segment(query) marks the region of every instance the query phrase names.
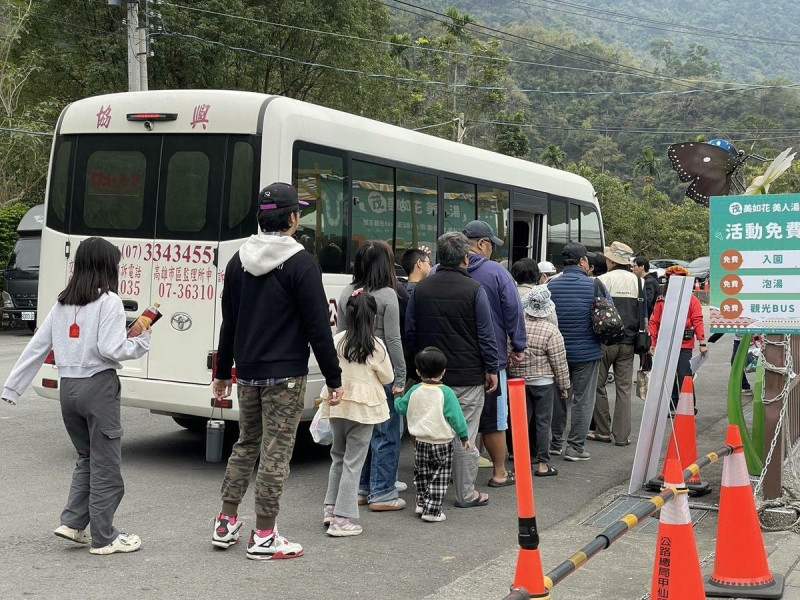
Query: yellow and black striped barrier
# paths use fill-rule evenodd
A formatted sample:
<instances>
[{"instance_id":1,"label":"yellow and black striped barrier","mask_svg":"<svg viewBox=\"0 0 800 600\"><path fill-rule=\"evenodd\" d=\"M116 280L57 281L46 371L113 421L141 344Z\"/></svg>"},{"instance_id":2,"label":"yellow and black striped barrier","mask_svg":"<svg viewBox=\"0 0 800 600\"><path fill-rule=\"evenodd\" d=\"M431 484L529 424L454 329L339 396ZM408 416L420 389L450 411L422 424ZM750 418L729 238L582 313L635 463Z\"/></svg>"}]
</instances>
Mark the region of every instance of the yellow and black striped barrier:
<instances>
[{"instance_id":1,"label":"yellow and black striped barrier","mask_svg":"<svg viewBox=\"0 0 800 600\"><path fill-rule=\"evenodd\" d=\"M610 546L623 535L635 527L643 520L652 515L675 497L678 489L666 487L658 494L632 512L624 516L609 526L593 540L565 561L560 564L544 576L544 583L547 590L551 590L559 583L586 563L591 558ZM731 454L742 446L726 446L719 450L706 454L695 463L687 467L683 473L685 481L698 474L700 469L717 462L722 458Z\"/></svg>"}]
</instances>

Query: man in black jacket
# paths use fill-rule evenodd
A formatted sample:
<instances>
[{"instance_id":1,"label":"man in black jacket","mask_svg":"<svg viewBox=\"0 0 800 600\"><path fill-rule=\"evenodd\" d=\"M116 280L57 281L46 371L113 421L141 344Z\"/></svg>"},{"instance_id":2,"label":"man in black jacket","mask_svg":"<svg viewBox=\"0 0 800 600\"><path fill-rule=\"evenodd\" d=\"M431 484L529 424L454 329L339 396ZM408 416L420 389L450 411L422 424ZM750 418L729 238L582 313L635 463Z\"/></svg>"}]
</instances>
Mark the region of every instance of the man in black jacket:
<instances>
[{"instance_id":1,"label":"man in black jacket","mask_svg":"<svg viewBox=\"0 0 800 600\"><path fill-rule=\"evenodd\" d=\"M650 272L650 264L648 259L645 255L641 255L634 258L632 268L635 275L642 279L645 297L645 305L647 309L647 317L649 318L653 313L656 300L661 294L661 288L656 274Z\"/></svg>"},{"instance_id":2,"label":"man in black jacket","mask_svg":"<svg viewBox=\"0 0 800 600\"><path fill-rule=\"evenodd\" d=\"M328 301L323 287L319 263L293 237L300 223L300 202L294 187L284 183L274 183L260 191L258 219L260 233L250 237L227 264L222 299L222 318L213 391L217 399L227 398L231 392L233 363L235 359L237 373L240 436L229 459L222 487L222 509L216 520L212 543L216 547L227 548L238 540L242 522L238 517L238 507L247 489L256 461L260 455L255 494L256 523L248 544L247 557L256 561L302 556L303 547L278 534L275 524L284 482L289 473L289 465L304 404L310 344L327 384L331 405L339 404L341 392L341 373L330 327Z\"/></svg>"},{"instance_id":3,"label":"man in black jacket","mask_svg":"<svg viewBox=\"0 0 800 600\"><path fill-rule=\"evenodd\" d=\"M407 342L415 353L430 345L439 348L447 357L447 368L442 382L455 392L468 425L468 433L471 449L466 451L460 441L454 442L453 476L456 499L455 506L461 508L487 505L489 496L475 491L475 481L478 471L479 453L475 445L485 394L496 390L498 383L498 350L488 298L484 289L467 271L470 243L462 233L453 232L442 235L437 242L437 255L439 262L436 272L418 283L410 297L406 316Z\"/></svg>"}]
</instances>

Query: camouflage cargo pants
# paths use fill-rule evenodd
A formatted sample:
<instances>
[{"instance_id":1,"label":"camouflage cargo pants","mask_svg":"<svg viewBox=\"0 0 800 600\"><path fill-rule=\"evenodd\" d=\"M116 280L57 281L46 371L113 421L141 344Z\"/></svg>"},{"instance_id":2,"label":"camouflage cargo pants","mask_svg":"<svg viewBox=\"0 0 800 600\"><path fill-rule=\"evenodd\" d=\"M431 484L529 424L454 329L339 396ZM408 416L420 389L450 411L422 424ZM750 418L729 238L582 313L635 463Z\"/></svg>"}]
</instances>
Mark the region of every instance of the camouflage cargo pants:
<instances>
[{"instance_id":1,"label":"camouflage cargo pants","mask_svg":"<svg viewBox=\"0 0 800 600\"><path fill-rule=\"evenodd\" d=\"M256 478L255 507L258 529L272 529L279 510L279 502L284 483L290 472L289 465L304 404L306 377L295 377L281 380L273 385L237 385L240 416L240 434L229 459L221 490L223 506L239 505L246 492L256 461L261 456Z\"/></svg>"}]
</instances>

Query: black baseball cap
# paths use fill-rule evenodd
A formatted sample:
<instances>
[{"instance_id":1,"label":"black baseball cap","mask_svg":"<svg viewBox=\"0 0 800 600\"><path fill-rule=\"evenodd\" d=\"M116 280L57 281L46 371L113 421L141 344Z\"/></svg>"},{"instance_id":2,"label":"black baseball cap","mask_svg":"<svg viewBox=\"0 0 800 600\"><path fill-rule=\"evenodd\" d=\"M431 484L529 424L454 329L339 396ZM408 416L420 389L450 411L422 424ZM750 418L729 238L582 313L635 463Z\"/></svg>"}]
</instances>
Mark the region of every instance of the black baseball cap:
<instances>
[{"instance_id":1,"label":"black baseball cap","mask_svg":"<svg viewBox=\"0 0 800 600\"><path fill-rule=\"evenodd\" d=\"M462 232L468 239L473 239L488 238L496 246L504 246L504 241L494 235L494 231L490 225L483 221L475 220L468 223Z\"/></svg>"},{"instance_id":2,"label":"black baseball cap","mask_svg":"<svg viewBox=\"0 0 800 600\"><path fill-rule=\"evenodd\" d=\"M281 208L288 208L296 206L309 206L308 202L299 201L296 189L292 185L281 182L275 182L264 188L259 193L258 200L259 210L273 210Z\"/></svg>"},{"instance_id":3,"label":"black baseball cap","mask_svg":"<svg viewBox=\"0 0 800 600\"><path fill-rule=\"evenodd\" d=\"M578 242L570 241L563 246L562 253L562 258L567 259L579 260L581 258L588 257L589 253L584 245Z\"/></svg>"}]
</instances>

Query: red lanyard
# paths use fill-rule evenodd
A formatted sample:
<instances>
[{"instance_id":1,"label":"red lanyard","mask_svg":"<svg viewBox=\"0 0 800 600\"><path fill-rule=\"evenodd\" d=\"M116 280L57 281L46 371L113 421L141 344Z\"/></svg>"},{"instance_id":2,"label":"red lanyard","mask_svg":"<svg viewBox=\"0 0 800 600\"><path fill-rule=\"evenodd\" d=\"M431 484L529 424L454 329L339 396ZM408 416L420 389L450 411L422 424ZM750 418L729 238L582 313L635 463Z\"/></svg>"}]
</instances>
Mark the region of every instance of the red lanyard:
<instances>
[{"instance_id":1,"label":"red lanyard","mask_svg":"<svg viewBox=\"0 0 800 600\"><path fill-rule=\"evenodd\" d=\"M75 311L73 323L69 328L69 337L76 339L80 337L80 328L77 322L77 316L80 311L82 307L78 307Z\"/></svg>"}]
</instances>

